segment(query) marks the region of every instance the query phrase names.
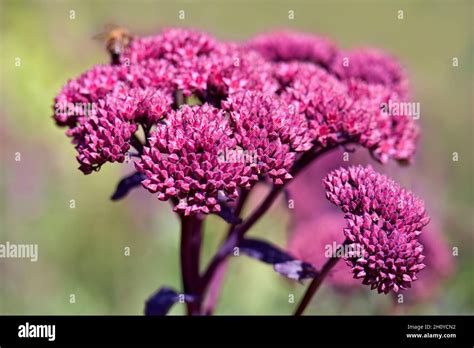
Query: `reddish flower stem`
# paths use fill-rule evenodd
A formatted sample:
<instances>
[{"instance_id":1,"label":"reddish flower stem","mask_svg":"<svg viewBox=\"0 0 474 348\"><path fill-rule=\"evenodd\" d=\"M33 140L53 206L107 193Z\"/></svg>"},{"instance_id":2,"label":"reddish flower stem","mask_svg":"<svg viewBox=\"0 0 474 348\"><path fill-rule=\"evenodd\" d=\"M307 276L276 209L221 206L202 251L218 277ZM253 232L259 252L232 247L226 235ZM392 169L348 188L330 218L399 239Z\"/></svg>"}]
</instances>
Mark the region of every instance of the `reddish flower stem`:
<instances>
[{"instance_id":1,"label":"reddish flower stem","mask_svg":"<svg viewBox=\"0 0 474 348\"><path fill-rule=\"evenodd\" d=\"M349 241L346 239L342 245L338 248L336 252L336 256L329 259L323 266L320 272L317 277L312 280L294 314L296 316L301 316L325 278L333 267L336 265L340 258L337 256Z\"/></svg>"},{"instance_id":2,"label":"reddish flower stem","mask_svg":"<svg viewBox=\"0 0 474 348\"><path fill-rule=\"evenodd\" d=\"M218 302L221 289L225 278L225 274L227 270L229 264L229 260L227 259L220 264L215 272L213 277L210 283L209 288L207 292L207 298L203 306L202 313L205 315L213 315L216 306Z\"/></svg>"},{"instance_id":3,"label":"reddish flower stem","mask_svg":"<svg viewBox=\"0 0 474 348\"><path fill-rule=\"evenodd\" d=\"M140 155L143 153L143 145L139 139L136 134L133 134L131 138L131 145L137 150Z\"/></svg>"},{"instance_id":4,"label":"reddish flower stem","mask_svg":"<svg viewBox=\"0 0 474 348\"><path fill-rule=\"evenodd\" d=\"M202 217L198 216L181 216L181 244L180 248L181 268L183 287L183 294L192 295L196 297L196 301L191 301L187 302L187 315L200 315L199 286L200 281L199 272L199 265L202 234Z\"/></svg>"}]
</instances>

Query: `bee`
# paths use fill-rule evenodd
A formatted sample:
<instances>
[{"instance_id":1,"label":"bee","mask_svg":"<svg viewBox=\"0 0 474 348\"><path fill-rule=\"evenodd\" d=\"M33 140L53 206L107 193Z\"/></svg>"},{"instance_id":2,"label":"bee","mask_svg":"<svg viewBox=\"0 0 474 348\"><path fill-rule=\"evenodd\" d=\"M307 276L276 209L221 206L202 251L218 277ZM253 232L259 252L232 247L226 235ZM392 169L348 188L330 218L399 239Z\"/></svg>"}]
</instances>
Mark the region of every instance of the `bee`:
<instances>
[{"instance_id":1,"label":"bee","mask_svg":"<svg viewBox=\"0 0 474 348\"><path fill-rule=\"evenodd\" d=\"M94 39L100 40L104 42L107 50L111 56L112 64L119 64L120 60L120 56L125 48L129 46L133 38L133 37L127 28L122 27L112 24L105 25L104 32L103 32L94 36Z\"/></svg>"}]
</instances>

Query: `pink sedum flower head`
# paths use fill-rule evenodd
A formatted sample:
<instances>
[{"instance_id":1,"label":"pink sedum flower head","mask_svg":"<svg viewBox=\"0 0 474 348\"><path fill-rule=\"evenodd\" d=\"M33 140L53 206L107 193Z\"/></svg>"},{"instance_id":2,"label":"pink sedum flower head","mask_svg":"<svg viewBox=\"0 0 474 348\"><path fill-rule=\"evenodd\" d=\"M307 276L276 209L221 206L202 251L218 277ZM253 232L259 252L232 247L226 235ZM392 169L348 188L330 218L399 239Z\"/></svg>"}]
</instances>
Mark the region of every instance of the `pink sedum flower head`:
<instances>
[{"instance_id":1,"label":"pink sedum flower head","mask_svg":"<svg viewBox=\"0 0 474 348\"><path fill-rule=\"evenodd\" d=\"M207 94L220 96L222 100L232 94L250 90L268 94L275 93L278 88L278 84L273 75L273 64L265 60L261 55L254 51L243 48L236 44L230 43L225 43L220 46L219 53L213 56L208 60L211 67L208 79L208 89Z\"/></svg>"},{"instance_id":2,"label":"pink sedum flower head","mask_svg":"<svg viewBox=\"0 0 474 348\"><path fill-rule=\"evenodd\" d=\"M423 202L389 178L376 172L370 167L355 166L348 169L339 169L332 172L323 180L327 193L327 198L344 212L347 226L344 230L344 234L349 241L360 245L363 249L363 256L358 258L346 258L347 263L352 269L355 278L363 278L363 284L370 285L372 289L377 289L379 293L387 293L392 290L396 292L411 287L411 283L417 279L417 273L425 268L423 251L423 247L419 240L422 228L429 223L429 219L426 215Z\"/></svg>"},{"instance_id":3,"label":"pink sedum flower head","mask_svg":"<svg viewBox=\"0 0 474 348\"><path fill-rule=\"evenodd\" d=\"M345 136L338 131L346 110L350 104L345 85L329 74L324 70L312 65L299 63L296 71L290 66L286 73L289 74L285 79L290 81L282 93L282 98L295 107L297 113L303 113L308 121L309 126L314 132L316 142L324 147L330 144L334 144L340 141ZM280 74L285 71L280 67ZM293 78L289 77L293 73L295 74Z\"/></svg>"},{"instance_id":4,"label":"pink sedum flower head","mask_svg":"<svg viewBox=\"0 0 474 348\"><path fill-rule=\"evenodd\" d=\"M137 126L117 117L111 113L107 112L102 116L94 115L83 120L80 125L75 128L70 133L73 138L73 142L76 146L78 152L77 159L80 164L79 169L85 174L90 174L91 172L99 170L102 165L107 162L124 162L126 154L130 147L129 141L132 135L136 130Z\"/></svg>"},{"instance_id":5,"label":"pink sedum flower head","mask_svg":"<svg viewBox=\"0 0 474 348\"><path fill-rule=\"evenodd\" d=\"M313 133L315 144L320 147L326 147L348 142L356 143L367 148L379 162L385 163L390 159L409 162L413 158L419 133L418 127L414 119L405 115L392 115L382 109L391 102L400 102L400 97L392 90L384 85L370 84L362 81L352 80L346 82L340 81L323 69L307 63L281 63L276 66L275 75L281 86L280 95L287 103L293 105L297 113L303 113L308 121L308 127Z\"/></svg>"},{"instance_id":6,"label":"pink sedum flower head","mask_svg":"<svg viewBox=\"0 0 474 348\"><path fill-rule=\"evenodd\" d=\"M250 167L244 163L227 163L220 160L221 153L228 149L236 149L236 141L232 136L232 130L222 111L207 104L200 106L192 106L184 105L179 110L171 112L165 122L158 124L156 130L149 138L149 147L145 147L140 160L135 163L137 169L147 177L142 183L149 191L158 195L158 199L163 200L173 199L176 203L175 211L188 215L192 214L217 212L221 211L220 200L234 199L238 197L238 187L250 188L250 183L257 180Z\"/></svg>"},{"instance_id":7,"label":"pink sedum flower head","mask_svg":"<svg viewBox=\"0 0 474 348\"><path fill-rule=\"evenodd\" d=\"M91 115L78 118L76 126L66 131L67 135L72 137L78 153L77 159L80 164L79 169L86 175L98 170L105 162L123 162L130 147L130 142L133 135L137 130L139 124L150 126L167 115L171 108L172 98L164 92L152 88L140 89L129 89L123 85L118 85L114 90L96 103L97 107L91 111Z\"/></svg>"},{"instance_id":8,"label":"pink sedum flower head","mask_svg":"<svg viewBox=\"0 0 474 348\"><path fill-rule=\"evenodd\" d=\"M59 126L65 126L74 127L79 118L86 115L81 114L68 114L64 107L69 103L95 103L104 98L119 86L125 86L131 88L159 88L169 93L172 89L172 79L176 73L174 67L166 61L162 60L144 61L134 65L97 65L81 75L78 78L69 80L55 99L56 111L54 115L55 120Z\"/></svg>"},{"instance_id":9,"label":"pink sedum flower head","mask_svg":"<svg viewBox=\"0 0 474 348\"><path fill-rule=\"evenodd\" d=\"M314 63L325 67L329 66L337 53L336 45L328 39L310 34L290 31L278 31L257 36L248 43L248 47L257 51L264 57L269 60L277 62L301 61Z\"/></svg>"},{"instance_id":10,"label":"pink sedum flower head","mask_svg":"<svg viewBox=\"0 0 474 348\"><path fill-rule=\"evenodd\" d=\"M81 75L76 79L69 80L67 84L63 88L55 99L55 110L54 119L59 126L65 126L74 127L80 117L84 117L83 113L76 113L71 114L68 109L68 104L81 103L92 103L96 102L112 90L119 80L116 67L108 66L98 65Z\"/></svg>"},{"instance_id":11,"label":"pink sedum flower head","mask_svg":"<svg viewBox=\"0 0 474 348\"><path fill-rule=\"evenodd\" d=\"M419 128L415 120L408 115L403 114L397 115L392 115L384 110L384 105L387 106L391 102L396 103L404 101L393 90L382 85L375 85L366 83L361 81L352 80L348 82L348 92L353 104L344 123L344 126L347 133L357 137L360 144L369 149L376 160L382 163L387 163L391 158L401 162L411 162L415 154L416 144L419 137Z\"/></svg>"},{"instance_id":12,"label":"pink sedum flower head","mask_svg":"<svg viewBox=\"0 0 474 348\"><path fill-rule=\"evenodd\" d=\"M127 62L134 64L145 60L158 59L164 59L176 64L185 64L186 60L189 60L195 57L209 55L216 48L217 44L214 38L210 35L194 29L174 28L166 28L158 35L143 37L133 40L130 46L125 51L121 58L123 63Z\"/></svg>"},{"instance_id":13,"label":"pink sedum flower head","mask_svg":"<svg viewBox=\"0 0 474 348\"><path fill-rule=\"evenodd\" d=\"M268 175L276 184L280 184L292 178L289 172L294 162L296 153L308 150L312 147L310 132L305 119L302 115L297 113L287 104L277 96L264 94L256 92L241 92L226 99L223 103L223 109L229 112L235 131L234 135L240 147L248 151L256 152L259 165L254 167L259 175Z\"/></svg>"},{"instance_id":14,"label":"pink sedum flower head","mask_svg":"<svg viewBox=\"0 0 474 348\"><path fill-rule=\"evenodd\" d=\"M100 106L99 110L103 111L104 109L122 119L142 124L148 126L155 125L157 122L166 117L172 108L173 99L170 93L168 93L161 89L156 89L151 87L141 88L130 88L123 86L119 86L103 100L99 101Z\"/></svg>"},{"instance_id":15,"label":"pink sedum flower head","mask_svg":"<svg viewBox=\"0 0 474 348\"><path fill-rule=\"evenodd\" d=\"M346 52L342 51L338 52L337 57L333 60L330 71L343 80L355 79L363 81L370 84L381 84L391 89L402 97L406 97L408 93L408 80L404 70L400 64L392 57L379 50L371 48L361 49Z\"/></svg>"}]
</instances>

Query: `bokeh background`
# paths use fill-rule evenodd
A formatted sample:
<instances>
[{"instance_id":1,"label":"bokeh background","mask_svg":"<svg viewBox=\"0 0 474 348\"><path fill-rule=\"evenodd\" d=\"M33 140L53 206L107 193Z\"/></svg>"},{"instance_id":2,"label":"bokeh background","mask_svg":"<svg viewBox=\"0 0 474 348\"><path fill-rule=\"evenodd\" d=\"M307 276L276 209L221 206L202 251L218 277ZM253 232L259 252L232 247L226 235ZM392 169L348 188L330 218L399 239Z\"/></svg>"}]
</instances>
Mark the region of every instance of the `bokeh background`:
<instances>
[{"instance_id":1,"label":"bokeh background","mask_svg":"<svg viewBox=\"0 0 474 348\"><path fill-rule=\"evenodd\" d=\"M431 214L436 220L449 248L459 247L459 256L453 256L454 270L442 282L440 290L435 297L394 310L392 299L365 288L351 293L336 291L325 284L306 313L319 314L371 314L394 313L429 314L474 314L473 170L473 41L472 22L473 4L469 1L249 1L126 1L96 0L66 1L48 0L12 1L0 0L1 99L0 106L0 243L38 243L39 261L0 259L0 314L142 314L144 299L164 284L180 290L179 259L179 224L170 207L139 188L123 201L113 203L109 198L119 178L132 171L132 167L106 164L100 172L85 177L77 168L74 148L51 118L53 98L66 81L94 65L109 61L104 47L92 38L108 23L122 24L138 34L152 34L164 26L194 27L210 32L220 39L245 40L258 33L280 28L290 28L327 35L344 48L363 46L380 47L397 56L409 71L415 101L421 103L422 138L414 165L402 168L392 164L378 169L392 176L424 198ZM294 294L297 302L306 286L284 280L268 266L243 256L232 258L216 314L291 314L296 305L288 301L288 294ZM285 246L292 212L282 198L250 233ZM212 216L207 219L203 260L204 265L225 234L225 223ZM181 314L185 308L178 303L170 313ZM459 67L452 67L452 57L458 57ZM185 10L185 20L178 19L179 10ZM287 19L290 9L296 14L294 20ZM404 20L397 19L399 9L404 11ZM125 247L130 247L131 256L124 256ZM21 66L15 66L16 57L21 58ZM16 152L21 153L21 161L15 161ZM453 161L453 152L458 152L459 160ZM75 295L75 303L69 303L71 293ZM70 10L75 10L75 19L70 19ZM75 200L75 209L70 208L70 200ZM262 196L255 195L253 205ZM320 185L318 177L311 184ZM295 206L306 204L301 200Z\"/></svg>"}]
</instances>

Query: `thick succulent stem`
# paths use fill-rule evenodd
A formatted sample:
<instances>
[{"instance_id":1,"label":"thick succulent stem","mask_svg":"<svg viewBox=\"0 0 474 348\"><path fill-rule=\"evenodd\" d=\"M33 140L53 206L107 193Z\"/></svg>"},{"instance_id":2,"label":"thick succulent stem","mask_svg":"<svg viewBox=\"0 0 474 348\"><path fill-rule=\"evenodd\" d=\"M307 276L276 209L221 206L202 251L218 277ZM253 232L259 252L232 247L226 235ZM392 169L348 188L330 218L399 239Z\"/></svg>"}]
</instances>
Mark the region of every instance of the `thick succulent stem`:
<instances>
[{"instance_id":1,"label":"thick succulent stem","mask_svg":"<svg viewBox=\"0 0 474 348\"><path fill-rule=\"evenodd\" d=\"M202 235L202 218L199 216L181 216L181 245L180 249L181 263L181 268L183 287L183 294L192 295L195 300L187 302L187 315L200 315L200 297L199 286L200 282L199 269L200 254Z\"/></svg>"}]
</instances>

